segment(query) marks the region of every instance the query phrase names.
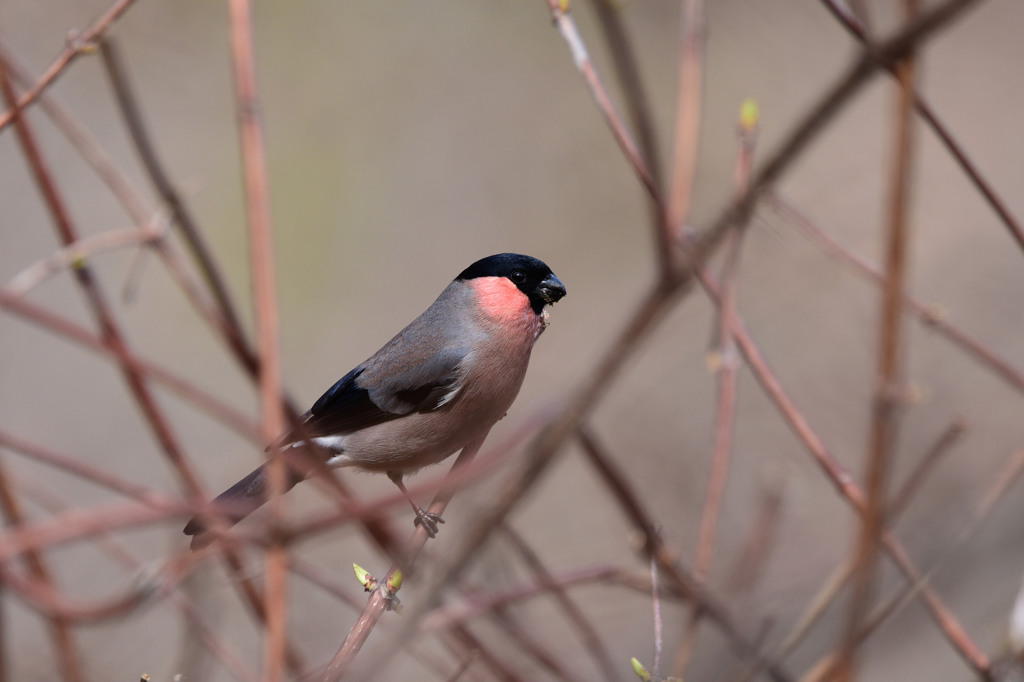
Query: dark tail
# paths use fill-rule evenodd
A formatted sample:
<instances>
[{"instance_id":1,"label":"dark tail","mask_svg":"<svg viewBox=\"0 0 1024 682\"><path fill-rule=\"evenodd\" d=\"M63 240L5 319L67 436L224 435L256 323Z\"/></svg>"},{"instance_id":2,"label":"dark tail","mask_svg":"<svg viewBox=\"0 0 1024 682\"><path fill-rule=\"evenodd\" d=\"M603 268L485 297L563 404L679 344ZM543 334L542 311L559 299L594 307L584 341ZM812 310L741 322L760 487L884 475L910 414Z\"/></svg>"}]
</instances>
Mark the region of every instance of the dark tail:
<instances>
[{"instance_id":1,"label":"dark tail","mask_svg":"<svg viewBox=\"0 0 1024 682\"><path fill-rule=\"evenodd\" d=\"M267 501L267 484L264 464L256 469L215 498L211 505L216 509L216 513L228 523L234 525L255 511ZM199 515L189 521L182 532L193 537L190 548L194 551L209 545L213 539L206 531L206 525ZM305 477L288 468L285 491L289 490Z\"/></svg>"}]
</instances>

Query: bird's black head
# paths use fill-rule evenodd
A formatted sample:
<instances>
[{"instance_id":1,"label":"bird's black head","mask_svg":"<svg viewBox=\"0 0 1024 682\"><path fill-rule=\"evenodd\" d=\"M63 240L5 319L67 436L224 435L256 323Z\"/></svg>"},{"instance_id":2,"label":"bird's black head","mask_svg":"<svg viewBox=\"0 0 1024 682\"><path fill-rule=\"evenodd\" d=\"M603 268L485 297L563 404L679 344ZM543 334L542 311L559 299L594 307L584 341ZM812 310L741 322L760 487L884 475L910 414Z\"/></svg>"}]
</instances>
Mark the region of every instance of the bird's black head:
<instances>
[{"instance_id":1,"label":"bird's black head","mask_svg":"<svg viewBox=\"0 0 1024 682\"><path fill-rule=\"evenodd\" d=\"M490 256L477 261L460 273L456 280L469 280L481 277L504 277L508 279L529 298L531 307L535 313L540 314L546 304L553 304L566 295L566 288L544 262L529 256L512 253L503 253Z\"/></svg>"}]
</instances>

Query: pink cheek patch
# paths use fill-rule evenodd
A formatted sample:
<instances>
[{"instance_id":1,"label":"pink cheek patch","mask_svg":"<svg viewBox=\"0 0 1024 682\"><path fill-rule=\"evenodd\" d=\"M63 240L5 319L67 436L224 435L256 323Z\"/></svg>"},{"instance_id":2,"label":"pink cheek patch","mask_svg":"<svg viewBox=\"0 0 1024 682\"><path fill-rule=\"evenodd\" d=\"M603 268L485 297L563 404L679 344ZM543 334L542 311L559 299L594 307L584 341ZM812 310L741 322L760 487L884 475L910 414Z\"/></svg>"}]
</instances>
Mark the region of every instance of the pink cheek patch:
<instances>
[{"instance_id":1,"label":"pink cheek patch","mask_svg":"<svg viewBox=\"0 0 1024 682\"><path fill-rule=\"evenodd\" d=\"M492 319L501 320L506 320L520 317L524 311L529 308L529 299L508 279L504 277L482 277L471 280L471 285L476 292L477 300L481 312Z\"/></svg>"}]
</instances>

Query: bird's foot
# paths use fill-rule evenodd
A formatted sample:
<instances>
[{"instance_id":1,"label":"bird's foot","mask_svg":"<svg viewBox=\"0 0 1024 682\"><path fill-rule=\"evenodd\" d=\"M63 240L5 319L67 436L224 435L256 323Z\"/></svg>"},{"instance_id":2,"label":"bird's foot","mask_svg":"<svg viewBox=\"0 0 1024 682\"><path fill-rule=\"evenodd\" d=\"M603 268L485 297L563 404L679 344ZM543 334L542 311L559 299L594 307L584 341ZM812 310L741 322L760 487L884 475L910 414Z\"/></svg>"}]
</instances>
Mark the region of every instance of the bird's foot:
<instances>
[{"instance_id":1,"label":"bird's foot","mask_svg":"<svg viewBox=\"0 0 1024 682\"><path fill-rule=\"evenodd\" d=\"M444 521L440 514L426 511L417 507L414 523L415 526L422 526L430 539L436 538L439 522L443 525Z\"/></svg>"}]
</instances>

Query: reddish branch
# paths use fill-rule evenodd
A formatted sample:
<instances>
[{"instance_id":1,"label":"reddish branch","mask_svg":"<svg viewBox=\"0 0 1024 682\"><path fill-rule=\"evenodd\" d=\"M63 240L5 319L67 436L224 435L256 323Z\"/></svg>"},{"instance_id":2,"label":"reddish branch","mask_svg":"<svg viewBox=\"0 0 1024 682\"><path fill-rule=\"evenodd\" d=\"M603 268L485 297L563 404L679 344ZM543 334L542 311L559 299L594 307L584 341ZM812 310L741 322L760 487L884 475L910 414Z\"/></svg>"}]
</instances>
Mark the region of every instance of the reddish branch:
<instances>
[{"instance_id":1,"label":"reddish branch","mask_svg":"<svg viewBox=\"0 0 1024 682\"><path fill-rule=\"evenodd\" d=\"M675 269L664 265L672 261L669 240L659 237L663 275L639 304L636 313L574 395L533 443L523 464L463 540L430 588L433 593L456 578L488 536L540 477L613 380L623 364L692 282L692 268L699 266L734 226L745 224L757 201L825 124L879 67L891 68L914 46L971 4L973 0L952 0L936 7L898 37L870 47L839 83L824 97L755 176L749 188L711 226ZM280 426L280 380L276 364L276 325L264 158L256 107L248 2L231 0L234 48L254 280L262 351L271 363L260 375L264 427L274 435ZM159 500L148 504L75 512L15 530L0 539L0 558L30 553L39 548L83 538L118 527L154 523L182 514L191 506ZM80 340L112 355L119 363L155 434L193 497L200 492L146 386L159 374L129 351L87 267L74 270L103 333L102 340L80 334ZM622 124L600 82L564 2L547 0L552 15L612 132L656 206L658 234L667 234L666 209L653 173ZM297 672L303 665L284 638L285 598L283 584L286 553L273 532L265 597L251 581L241 580L250 605L267 624L265 677L280 677L284 662ZM648 551L675 590L687 591L746 655L756 656L756 649L739 636L728 615L680 568L619 471L608 483L639 527L647 531ZM739 319L723 313L723 330L735 327L736 340L762 384L845 498L863 512L866 499L821 444L769 371ZM80 43L69 45L65 63L53 66L0 120L0 128L15 119L25 154L66 244L76 243L73 228L50 176L18 111L37 98L79 52ZM896 542L878 524L878 533L947 634L966 658L982 672L986 663ZM346 669L387 604L376 593L336 658L333 673ZM66 602L50 601L44 577L31 583L14 583L52 615L71 613ZM512 677L515 673L485 648L468 630L459 627L454 634L460 648L479 647L481 659L497 673ZM79 40L94 40L131 2L119 2ZM408 556L415 557L422 545L414 534ZM2 80L8 102L16 101L6 77ZM0 298L1 305L13 310L23 303ZM228 562L240 573L241 559L232 553ZM539 583L555 580L536 567ZM410 615L407 628L414 628L422 612ZM694 153L696 143L685 143L684 154ZM771 668L774 678L785 679L784 672ZM441 510L447 500L439 494ZM276 527L276 510L270 524Z\"/></svg>"},{"instance_id":2,"label":"reddish branch","mask_svg":"<svg viewBox=\"0 0 1024 682\"><path fill-rule=\"evenodd\" d=\"M120 51L110 37L105 36L99 43L100 53L127 127L143 165L153 184L166 206L198 263L200 270L218 305L228 343L245 368L252 373L258 370L259 360L246 339L224 277L217 265L202 233L158 158L156 150L145 127L143 117L132 91Z\"/></svg>"},{"instance_id":3,"label":"reddish branch","mask_svg":"<svg viewBox=\"0 0 1024 682\"><path fill-rule=\"evenodd\" d=\"M81 654L71 632L71 624L69 616L52 608L42 608L41 612L49 626L59 668L64 679L70 682L78 682L85 679L85 669ZM23 522L23 516L20 504L4 465L0 464L0 509L2 509L5 522L8 527L19 527ZM33 549L24 553L23 557L32 579L31 583L39 590L48 595L55 593L54 581L46 561L41 552ZM30 581L22 581L9 564L0 564L0 575L4 584L13 594L24 594L22 584Z\"/></svg>"},{"instance_id":4,"label":"reddish branch","mask_svg":"<svg viewBox=\"0 0 1024 682\"><path fill-rule=\"evenodd\" d=\"M608 648L602 642L597 630L569 595L565 586L559 582L543 563L540 557L519 534L507 523L504 527L505 534L524 561L535 574L536 580L543 589L551 593L574 628L574 632L579 636L597 665L608 682L613 682L617 679L614 666L608 653Z\"/></svg>"},{"instance_id":5,"label":"reddish branch","mask_svg":"<svg viewBox=\"0 0 1024 682\"><path fill-rule=\"evenodd\" d=\"M118 352L122 373L135 399L187 494L195 499L204 497L201 485L157 403L143 373L127 352ZM36 142L35 137L24 116L15 116L14 121L18 139L27 162L52 218L61 243L67 246L77 241L78 235ZM73 270L74 278L85 295L105 342L115 349L126 349L127 345L90 267L83 263ZM5 100L9 103L17 100L5 67L0 62L0 82Z\"/></svg>"},{"instance_id":6,"label":"reddish branch","mask_svg":"<svg viewBox=\"0 0 1024 682\"><path fill-rule=\"evenodd\" d=\"M399 570L398 566L392 566L378 588L373 590L362 612L342 644L333 656L324 673L324 681L340 679L349 668L383 614L391 608L392 600L397 589L391 590L385 586L391 584ZM425 527L420 525L415 530L405 545L404 565L412 567L426 544L428 537ZM460 473L473 462L480 449L487 434L478 440L466 446L459 455L451 470L453 479L457 479ZM440 515L443 514L455 491L455 486L447 482L436 494L427 511ZM398 642L407 639L403 637Z\"/></svg>"},{"instance_id":7,"label":"reddish branch","mask_svg":"<svg viewBox=\"0 0 1024 682\"><path fill-rule=\"evenodd\" d=\"M89 51L90 45L95 41L133 4L134 0L118 0L86 30L69 34L65 47L41 76L20 98L8 99L9 110L0 115L0 132L17 117L19 113L36 100L43 91L51 85L75 59Z\"/></svg>"},{"instance_id":8,"label":"reddish branch","mask_svg":"<svg viewBox=\"0 0 1024 682\"><path fill-rule=\"evenodd\" d=\"M1003 200L996 192L994 186L983 177L979 169L921 94L915 90L913 94L913 104L916 111L937 136L970 180L996 213L1020 248L1024 250L1024 229ZM863 21L846 11L838 0L822 0L823 3L849 32L863 44L867 44L869 40L868 31ZM889 72L896 73L891 67Z\"/></svg>"},{"instance_id":9,"label":"reddish branch","mask_svg":"<svg viewBox=\"0 0 1024 682\"><path fill-rule=\"evenodd\" d=\"M26 300L0 289L0 308L18 316L49 331L63 339L104 355L122 364L132 364L153 381L159 383L181 398L255 444L263 445L256 424L248 417L201 388L172 372L134 354L131 349L113 345L72 321Z\"/></svg>"},{"instance_id":10,"label":"reddish branch","mask_svg":"<svg viewBox=\"0 0 1024 682\"><path fill-rule=\"evenodd\" d=\"M638 305L633 315L598 362L585 377L560 412L527 450L518 468L454 549L444 560L444 565L430 581L425 592L430 597L456 581L492 531L520 501L554 462L563 445L575 432L580 422L592 409L621 369L625 360L636 352L638 345L666 314L675 298L692 283L692 267L703 263L732 226L746 223L756 202L776 181L824 127L860 89L876 70L899 61L916 45L946 25L978 0L947 0L924 14L915 22L892 38L865 52L803 118L795 124L780 146L754 176L742 198L727 207L687 252L678 269L661 278ZM651 177L641 157L627 152L627 158L641 177ZM409 614L403 628L408 636L423 613L417 610ZM568 39L573 56L578 60L581 46ZM549 2L559 28L563 26L555 5Z\"/></svg>"},{"instance_id":11,"label":"reddish branch","mask_svg":"<svg viewBox=\"0 0 1024 682\"><path fill-rule=\"evenodd\" d=\"M578 436L588 459L616 502L631 521L643 535L645 554L655 560L661 573L675 590L679 592L704 615L717 625L740 656L766 668L769 675L774 681L790 679L778 662L764 657L759 651L757 643L743 635L738 621L716 597L693 576L678 565L677 553L669 548L661 536L656 523L643 504L641 497L629 483L626 473L617 466L593 432L582 428Z\"/></svg>"},{"instance_id":12,"label":"reddish branch","mask_svg":"<svg viewBox=\"0 0 1024 682\"><path fill-rule=\"evenodd\" d=\"M998 355L991 349L948 320L941 310L934 306L927 305L910 295L904 292L904 303L908 311L912 312L927 326L946 338L980 362L1018 391L1024 393L1024 373L1018 370L1008 361ZM852 252L833 238L790 203L774 192L767 199L767 203L811 238L812 242L829 255L835 257L856 271L879 284L885 282L882 273L874 266Z\"/></svg>"},{"instance_id":13,"label":"reddish branch","mask_svg":"<svg viewBox=\"0 0 1024 682\"><path fill-rule=\"evenodd\" d=\"M667 227L670 231L670 242L677 241L688 218L698 157L703 77L704 49L704 13L702 0L685 0L681 4L680 28L681 34L677 79L675 133L671 185L668 192L667 209Z\"/></svg>"},{"instance_id":14,"label":"reddish branch","mask_svg":"<svg viewBox=\"0 0 1024 682\"><path fill-rule=\"evenodd\" d=\"M777 658L784 659L797 647L818 620L837 597L853 573L855 563L851 558L836 567L812 599L793 627L773 653ZM966 427L962 421L956 421L946 428L921 458L897 493L893 495L888 517L889 524L893 525L923 483L926 475L935 470L935 466L941 456L947 453L963 433ZM892 615L892 611L873 614L870 621L875 624L880 623L884 616ZM918 585L909 585L903 593L907 598L917 595ZM751 668L740 680L748 680L757 671Z\"/></svg>"},{"instance_id":15,"label":"reddish branch","mask_svg":"<svg viewBox=\"0 0 1024 682\"><path fill-rule=\"evenodd\" d=\"M737 320L736 336L738 347L747 365L768 397L775 405L797 438L801 441L839 493L861 516L864 512L866 504L864 495L849 473L826 447L786 392L742 322ZM988 666L988 659L963 629L959 621L929 585L925 584L921 587L920 598L940 629L964 660L979 673L984 674ZM903 545L886 530L881 537L882 547L912 585L922 579L922 573L915 565ZM709 294L717 301L718 293L717 284L704 274L702 282Z\"/></svg>"},{"instance_id":16,"label":"reddish branch","mask_svg":"<svg viewBox=\"0 0 1024 682\"><path fill-rule=\"evenodd\" d=\"M279 358L278 319L275 284L273 247L266 168L266 159L256 82L252 37L252 20L250 0L229 0L231 50L241 151L249 245L251 280L253 289L259 354L261 359L259 379L262 434L269 443L283 430L282 389ZM286 600L287 552L281 542L273 542L266 555L265 601L264 678L271 682L282 679L285 656L287 604ZM268 487L268 507L272 519L280 518L283 511L282 495L285 489L286 465L276 450L272 450L270 463L267 469Z\"/></svg>"},{"instance_id":17,"label":"reddish branch","mask_svg":"<svg viewBox=\"0 0 1024 682\"><path fill-rule=\"evenodd\" d=\"M888 504L888 479L895 450L899 411L903 401L902 364L904 338L903 295L907 278L907 252L910 239L908 222L910 173L912 165L912 95L916 60L909 54L906 59L895 66L899 88L894 123L895 141L890 171L887 230L885 241L885 282L882 309L879 324L879 346L874 388L873 406L866 463L866 505L859 529L855 553L856 559L854 580L845 632L836 665L837 679L846 682L854 678L854 655L859 641L857 635L871 604L881 537L887 522ZM916 13L916 0L906 0L909 19Z\"/></svg>"},{"instance_id":18,"label":"reddish branch","mask_svg":"<svg viewBox=\"0 0 1024 682\"><path fill-rule=\"evenodd\" d=\"M206 495L192 469L190 462L185 458L169 425L158 406L143 372L127 349L127 344L99 287L87 263L73 270L75 279L84 293L99 327L105 344L113 348L131 392L192 503L194 508ZM77 241L77 234L47 166L40 153L34 137L23 116L15 116L14 123L26 159L56 226L61 242L66 245ZM239 576L238 585L250 606L261 620L264 613L258 604L258 597L250 580ZM0 67L0 85L8 102L14 102L15 98L6 70ZM229 556L229 563L236 575L241 576L241 562L237 557ZM293 670L302 667L294 652L289 651L288 661ZM148 523L162 517L151 510Z\"/></svg>"},{"instance_id":19,"label":"reddish branch","mask_svg":"<svg viewBox=\"0 0 1024 682\"><path fill-rule=\"evenodd\" d=\"M721 282L721 298L718 308L717 347L711 351L712 364L717 374L717 397L711 467L707 482L705 498L698 526L698 538L694 562L694 573L700 581L707 577L713 558L718 517L725 491L731 460L735 427L739 360L735 338L737 311L738 268L744 232L733 228L725 238ZM742 196L748 185L756 132L756 117L748 114L746 101L740 114L738 125L739 150L734 171L736 196ZM683 678L697 632L700 614L697 609L693 609L676 651L671 675Z\"/></svg>"}]
</instances>

